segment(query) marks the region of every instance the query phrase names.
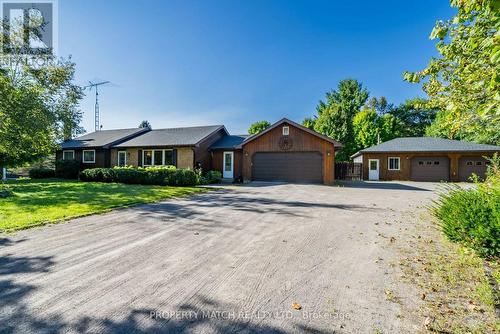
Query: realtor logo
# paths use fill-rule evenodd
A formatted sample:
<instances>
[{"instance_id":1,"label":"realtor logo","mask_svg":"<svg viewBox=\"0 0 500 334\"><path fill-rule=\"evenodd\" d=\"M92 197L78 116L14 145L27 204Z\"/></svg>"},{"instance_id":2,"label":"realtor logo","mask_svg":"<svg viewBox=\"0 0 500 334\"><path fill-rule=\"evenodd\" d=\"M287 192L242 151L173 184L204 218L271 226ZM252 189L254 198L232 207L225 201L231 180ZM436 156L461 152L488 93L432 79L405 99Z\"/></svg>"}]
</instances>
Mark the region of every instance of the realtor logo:
<instances>
[{"instance_id":1,"label":"realtor logo","mask_svg":"<svg viewBox=\"0 0 500 334\"><path fill-rule=\"evenodd\" d=\"M34 0L28 1L6 0L0 0L0 16L2 19L2 38L1 53L6 54L29 55L54 56L57 49L57 4L56 0Z\"/></svg>"}]
</instances>

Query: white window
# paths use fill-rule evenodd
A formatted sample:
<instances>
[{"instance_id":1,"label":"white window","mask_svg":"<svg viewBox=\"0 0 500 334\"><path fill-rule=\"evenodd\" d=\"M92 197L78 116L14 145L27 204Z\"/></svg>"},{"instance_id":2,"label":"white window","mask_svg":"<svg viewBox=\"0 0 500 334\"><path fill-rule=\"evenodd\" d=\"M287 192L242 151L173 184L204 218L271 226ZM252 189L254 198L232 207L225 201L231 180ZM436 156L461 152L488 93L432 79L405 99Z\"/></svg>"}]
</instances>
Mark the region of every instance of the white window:
<instances>
[{"instance_id":1,"label":"white window","mask_svg":"<svg viewBox=\"0 0 500 334\"><path fill-rule=\"evenodd\" d=\"M121 167L122 167L126 166L127 160L127 152L125 151L118 151L118 158L117 165Z\"/></svg>"},{"instance_id":2,"label":"white window","mask_svg":"<svg viewBox=\"0 0 500 334\"><path fill-rule=\"evenodd\" d=\"M388 160L388 164L389 168L387 169L392 170L400 170L400 158L398 157L389 157Z\"/></svg>"},{"instance_id":3,"label":"white window","mask_svg":"<svg viewBox=\"0 0 500 334\"><path fill-rule=\"evenodd\" d=\"M95 150L83 150L83 163L95 163Z\"/></svg>"},{"instance_id":4,"label":"white window","mask_svg":"<svg viewBox=\"0 0 500 334\"><path fill-rule=\"evenodd\" d=\"M74 160L74 156L75 154L74 150L66 150L64 151L63 152L63 160Z\"/></svg>"},{"instance_id":5,"label":"white window","mask_svg":"<svg viewBox=\"0 0 500 334\"><path fill-rule=\"evenodd\" d=\"M289 134L289 127L287 126L283 126L282 131L282 133L284 136L288 136Z\"/></svg>"},{"instance_id":6,"label":"white window","mask_svg":"<svg viewBox=\"0 0 500 334\"><path fill-rule=\"evenodd\" d=\"M173 159L173 149L168 149L164 150L143 150L143 166L159 166L172 165L174 164Z\"/></svg>"}]
</instances>

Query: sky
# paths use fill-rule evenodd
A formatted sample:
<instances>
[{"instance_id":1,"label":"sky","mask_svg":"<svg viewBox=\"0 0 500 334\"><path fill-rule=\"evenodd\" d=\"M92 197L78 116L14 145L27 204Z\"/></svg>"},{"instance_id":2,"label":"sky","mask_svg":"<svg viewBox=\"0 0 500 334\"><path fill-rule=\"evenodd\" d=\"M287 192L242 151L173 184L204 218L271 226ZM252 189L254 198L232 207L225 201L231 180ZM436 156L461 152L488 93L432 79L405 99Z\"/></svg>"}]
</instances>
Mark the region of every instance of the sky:
<instances>
[{"instance_id":1,"label":"sky","mask_svg":"<svg viewBox=\"0 0 500 334\"><path fill-rule=\"evenodd\" d=\"M90 80L110 80L110 84L100 90L101 123L104 129L137 127L142 120L148 120L154 128L224 124L231 134L244 134L252 122L263 120L273 122L286 117L297 122L314 115L317 103L344 78L358 79L369 91L371 96L385 96L390 102L398 104L406 99L424 95L420 86L403 81L402 72L423 69L432 56L436 56L435 45L428 37L437 20L451 18L455 12L447 0L372 1L327 1L235 0L229 1L207 0L200 1L182 0L144 1L58 0L59 56L71 56L76 65L76 83L83 85ZM89 91L81 103L84 129L91 133L94 128L94 93Z\"/></svg>"}]
</instances>

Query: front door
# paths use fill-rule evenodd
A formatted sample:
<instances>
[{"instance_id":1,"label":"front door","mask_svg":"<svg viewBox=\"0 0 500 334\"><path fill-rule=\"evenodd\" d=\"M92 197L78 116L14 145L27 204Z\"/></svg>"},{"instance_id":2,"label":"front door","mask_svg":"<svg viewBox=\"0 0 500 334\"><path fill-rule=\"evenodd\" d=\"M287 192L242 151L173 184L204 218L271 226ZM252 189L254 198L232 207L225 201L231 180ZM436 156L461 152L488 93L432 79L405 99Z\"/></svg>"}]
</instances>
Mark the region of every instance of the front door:
<instances>
[{"instance_id":1,"label":"front door","mask_svg":"<svg viewBox=\"0 0 500 334\"><path fill-rule=\"evenodd\" d=\"M377 159L369 159L369 180L379 180L379 160Z\"/></svg>"},{"instance_id":2,"label":"front door","mask_svg":"<svg viewBox=\"0 0 500 334\"><path fill-rule=\"evenodd\" d=\"M228 178L232 179L234 176L234 169L233 171L234 165L234 153L232 152L224 152L223 155L223 178Z\"/></svg>"}]
</instances>

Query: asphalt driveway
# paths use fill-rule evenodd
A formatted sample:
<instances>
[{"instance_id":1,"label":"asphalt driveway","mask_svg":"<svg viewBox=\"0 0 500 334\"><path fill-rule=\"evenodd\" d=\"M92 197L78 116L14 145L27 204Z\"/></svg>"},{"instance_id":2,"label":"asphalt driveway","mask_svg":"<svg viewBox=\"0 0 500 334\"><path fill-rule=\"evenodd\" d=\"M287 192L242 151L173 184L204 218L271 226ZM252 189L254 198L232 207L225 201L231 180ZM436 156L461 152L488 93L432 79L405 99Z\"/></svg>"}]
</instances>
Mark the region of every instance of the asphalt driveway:
<instances>
[{"instance_id":1,"label":"asphalt driveway","mask_svg":"<svg viewBox=\"0 0 500 334\"><path fill-rule=\"evenodd\" d=\"M350 183L343 187L330 187L317 185L263 184L226 188L188 198L119 210L103 215L86 217L61 224L23 231L13 235L0 236L0 332L105 332L232 333L236 332L293 333L372 333L379 331L386 333L415 332L415 324L411 316L412 311L402 305L418 305L417 293L398 280L397 256L392 247L393 243L407 241L398 239L401 232L432 198L435 185L427 183L390 183ZM293 303L300 304L301 310L292 308Z\"/></svg>"}]
</instances>

